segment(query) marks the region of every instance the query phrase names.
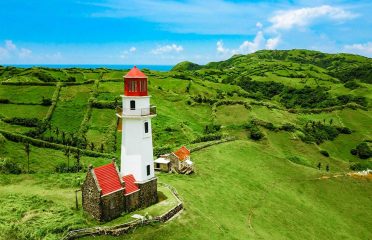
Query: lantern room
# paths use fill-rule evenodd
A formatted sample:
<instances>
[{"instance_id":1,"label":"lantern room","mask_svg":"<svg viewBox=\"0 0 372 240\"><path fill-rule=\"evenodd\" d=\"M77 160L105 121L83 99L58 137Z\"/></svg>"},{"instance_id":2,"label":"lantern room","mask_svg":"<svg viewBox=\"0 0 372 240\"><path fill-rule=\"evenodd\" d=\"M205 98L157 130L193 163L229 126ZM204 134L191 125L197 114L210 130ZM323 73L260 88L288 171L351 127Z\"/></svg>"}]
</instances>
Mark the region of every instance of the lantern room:
<instances>
[{"instance_id":1,"label":"lantern room","mask_svg":"<svg viewBox=\"0 0 372 240\"><path fill-rule=\"evenodd\" d=\"M146 96L148 95L147 86L148 82L147 81L147 76L142 72L135 66L124 76L124 95L127 96Z\"/></svg>"}]
</instances>

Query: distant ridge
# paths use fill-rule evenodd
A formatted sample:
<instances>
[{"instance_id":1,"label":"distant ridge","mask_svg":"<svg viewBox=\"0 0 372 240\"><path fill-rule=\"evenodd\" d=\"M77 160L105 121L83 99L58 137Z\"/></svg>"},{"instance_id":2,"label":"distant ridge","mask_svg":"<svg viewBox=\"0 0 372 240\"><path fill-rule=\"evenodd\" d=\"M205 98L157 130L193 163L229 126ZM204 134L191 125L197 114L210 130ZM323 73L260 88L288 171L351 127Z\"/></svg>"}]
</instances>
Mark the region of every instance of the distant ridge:
<instances>
[{"instance_id":1,"label":"distant ridge","mask_svg":"<svg viewBox=\"0 0 372 240\"><path fill-rule=\"evenodd\" d=\"M372 59L370 58L358 55L342 53L334 54L323 53L318 51L298 49L294 49L292 50L262 50L246 55L235 55L226 60L217 62L211 62L205 65L200 65L190 62L181 62L174 66L171 71L192 71L204 69L215 69L223 71L228 71L233 68L241 73L243 73L247 76L255 75L258 71L268 73L272 72L273 68L258 69L262 67L264 68L268 66L261 66L263 62L270 63L270 65L277 66L286 67L290 69L290 64L305 64L314 66L324 69L323 72L344 82L355 79L368 83L372 83Z\"/></svg>"}]
</instances>

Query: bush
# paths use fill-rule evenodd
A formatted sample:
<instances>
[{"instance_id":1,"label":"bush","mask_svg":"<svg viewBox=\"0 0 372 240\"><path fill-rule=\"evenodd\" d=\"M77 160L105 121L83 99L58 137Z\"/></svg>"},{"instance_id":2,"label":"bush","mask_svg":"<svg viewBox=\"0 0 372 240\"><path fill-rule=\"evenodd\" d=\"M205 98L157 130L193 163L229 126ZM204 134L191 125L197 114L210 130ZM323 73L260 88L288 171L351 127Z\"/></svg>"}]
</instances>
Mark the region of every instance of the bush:
<instances>
[{"instance_id":1,"label":"bush","mask_svg":"<svg viewBox=\"0 0 372 240\"><path fill-rule=\"evenodd\" d=\"M294 125L289 123L287 123L283 124L280 128L280 130L289 131L289 132L293 132L295 131L295 127Z\"/></svg>"},{"instance_id":2,"label":"bush","mask_svg":"<svg viewBox=\"0 0 372 240\"><path fill-rule=\"evenodd\" d=\"M325 150L320 150L320 152L323 156L328 157L330 156L328 152Z\"/></svg>"},{"instance_id":3,"label":"bush","mask_svg":"<svg viewBox=\"0 0 372 240\"><path fill-rule=\"evenodd\" d=\"M205 134L209 134L218 132L219 130L220 132L221 126L220 124L208 124L210 125L206 125L204 131Z\"/></svg>"},{"instance_id":4,"label":"bush","mask_svg":"<svg viewBox=\"0 0 372 240\"><path fill-rule=\"evenodd\" d=\"M358 157L362 159L367 159L371 157L372 155L372 151L369 146L367 142L363 142L358 145L357 146L356 148Z\"/></svg>"},{"instance_id":5,"label":"bush","mask_svg":"<svg viewBox=\"0 0 372 240\"><path fill-rule=\"evenodd\" d=\"M350 152L352 155L357 155L358 151L355 149L351 149Z\"/></svg>"},{"instance_id":6,"label":"bush","mask_svg":"<svg viewBox=\"0 0 372 240\"><path fill-rule=\"evenodd\" d=\"M19 125L29 127L36 127L40 125L42 121L36 118L24 118L14 117L12 118L7 118L3 119L4 122L16 125Z\"/></svg>"},{"instance_id":7,"label":"bush","mask_svg":"<svg viewBox=\"0 0 372 240\"><path fill-rule=\"evenodd\" d=\"M351 134L352 132L349 128L345 127L338 127L337 129L340 133L345 134Z\"/></svg>"},{"instance_id":8,"label":"bush","mask_svg":"<svg viewBox=\"0 0 372 240\"><path fill-rule=\"evenodd\" d=\"M355 89L361 86L355 81L349 81L347 82L343 85L347 88L351 89Z\"/></svg>"},{"instance_id":9,"label":"bush","mask_svg":"<svg viewBox=\"0 0 372 240\"><path fill-rule=\"evenodd\" d=\"M9 104L10 102L10 100L8 99L0 99L0 103L5 104Z\"/></svg>"},{"instance_id":10,"label":"bush","mask_svg":"<svg viewBox=\"0 0 372 240\"><path fill-rule=\"evenodd\" d=\"M41 105L45 106L49 106L52 105L52 100L50 98L46 98L42 97L42 100Z\"/></svg>"},{"instance_id":11,"label":"bush","mask_svg":"<svg viewBox=\"0 0 372 240\"><path fill-rule=\"evenodd\" d=\"M79 165L75 163L73 166L68 167L66 163L62 163L58 164L55 168L55 172L60 173L73 173L80 172L83 168L82 164L79 164Z\"/></svg>"},{"instance_id":12,"label":"bush","mask_svg":"<svg viewBox=\"0 0 372 240\"><path fill-rule=\"evenodd\" d=\"M154 151L153 155L158 157L163 154L170 153L172 151L172 147L168 145L165 145L161 147L156 147L155 146Z\"/></svg>"},{"instance_id":13,"label":"bush","mask_svg":"<svg viewBox=\"0 0 372 240\"><path fill-rule=\"evenodd\" d=\"M364 161L365 162L359 162L353 163L350 165L350 169L354 171L361 171L369 169L372 169L372 162L368 162Z\"/></svg>"},{"instance_id":14,"label":"bush","mask_svg":"<svg viewBox=\"0 0 372 240\"><path fill-rule=\"evenodd\" d=\"M0 173L9 174L21 174L22 172L22 171L19 165L15 162L11 160L5 158L1 159L0 157Z\"/></svg>"},{"instance_id":15,"label":"bush","mask_svg":"<svg viewBox=\"0 0 372 240\"><path fill-rule=\"evenodd\" d=\"M215 133L213 134L209 134L201 136L192 141L192 143L206 142L209 141L220 140L222 138L222 134L220 133Z\"/></svg>"},{"instance_id":16,"label":"bush","mask_svg":"<svg viewBox=\"0 0 372 240\"><path fill-rule=\"evenodd\" d=\"M260 130L258 127L252 127L250 131L250 137L252 140L256 140L256 141L261 139L265 136L264 135Z\"/></svg>"}]
</instances>

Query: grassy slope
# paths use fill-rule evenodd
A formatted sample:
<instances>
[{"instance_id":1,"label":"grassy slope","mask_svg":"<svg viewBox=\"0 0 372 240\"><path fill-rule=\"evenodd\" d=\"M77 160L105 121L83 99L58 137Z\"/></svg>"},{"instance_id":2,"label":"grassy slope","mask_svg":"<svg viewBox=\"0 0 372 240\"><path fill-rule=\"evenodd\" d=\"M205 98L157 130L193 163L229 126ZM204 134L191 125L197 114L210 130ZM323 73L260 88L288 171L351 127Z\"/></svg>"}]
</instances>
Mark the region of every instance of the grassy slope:
<instances>
[{"instance_id":1,"label":"grassy slope","mask_svg":"<svg viewBox=\"0 0 372 240\"><path fill-rule=\"evenodd\" d=\"M249 111L241 105L217 106L215 122L223 125L222 132L239 137L239 141L211 147L193 154L197 169L197 175L185 176L159 174L160 180L171 184L178 189L185 202L186 211L173 222L164 225L139 229L127 238L142 239L152 239L155 233L158 239L240 239L244 238L285 239L338 239L342 238L367 239L372 237L367 224L372 222L371 217L363 213L370 212L371 182L344 177L325 180L313 180L321 175L314 167L319 162L330 165L332 174L349 171L349 161L356 161L357 157L350 155L350 149L371 136L370 126L372 121L370 111L347 109L317 114L293 114L283 110L273 109L254 105ZM331 95L352 94L372 99L369 84L359 83L364 87L353 90L345 88L343 84L328 74L334 66L327 69L309 64L299 64L292 59L285 62L273 59L260 59L255 56L248 61L245 57L232 58L236 68L200 69L196 73L208 72L208 75L192 76L193 81L179 79L172 73L148 72L152 105L157 105L158 115L153 121L154 146L177 146L185 144L202 135L205 125L212 123L212 106L207 103L200 104L188 103L191 97L201 95L210 98L218 98L223 90L227 100L251 100L230 93L241 91L240 87L216 82L204 81L208 79L222 81L227 74L247 74L260 81L277 81L297 88L320 85L329 87ZM9 182L0 188L0 204L6 207L0 219L15 224L15 232L26 226L25 233L37 232L38 236L53 238L68 227L89 226L90 222L79 212L70 211L74 204L73 183L76 175L49 174L57 164L68 161L61 151L38 148L31 146L31 170L48 174L28 176L0 176ZM298 138L298 133L276 132L261 129L266 137L258 143L247 140L248 133L242 126L254 117L278 125L288 122L300 127L310 120L320 121L333 119L333 125L346 126L353 130L352 134L339 136L333 141L327 141L319 145L302 143ZM91 84L63 87L52 120L52 126L70 133L77 131L83 119L92 88ZM51 71L51 75L63 80L70 76L75 76L78 82L90 79L98 79L101 71L104 79L114 79L115 82L100 82L97 100L114 101L122 92L122 82L116 82L124 73L119 71L70 69L63 71ZM87 134L88 141L95 143L96 148L103 142L111 141L109 134L115 121L114 110L102 109L93 109ZM1 97L9 98L16 103L22 102L37 103L45 92L50 97L55 87L20 87L25 94L18 94L15 86L0 85ZM48 108L36 105L0 104L0 115L8 117L44 117ZM0 157L13 158L25 169L26 161L23 145L7 141L0 148ZM31 128L7 124L0 120L0 129L24 133ZM83 164L100 165L110 160L82 157ZM12 81L22 81L28 77L26 73L37 70L24 70L19 77L12 74ZM311 74L306 80L289 76L298 72ZM3 237L12 229L10 224L0 225ZM48 223L53 214L64 220L59 223ZM319 153L320 148L330 152L330 159ZM9 75L2 75L0 81L8 81ZM19 195L22 188L33 190ZM14 94L9 95L7 90L10 86ZM27 81L40 81L30 76ZM8 209L20 209L14 214ZM298 57L296 50L290 58ZM120 133L116 144L120 146ZM119 147L116 154L119 159Z\"/></svg>"},{"instance_id":2,"label":"grassy slope","mask_svg":"<svg viewBox=\"0 0 372 240\"><path fill-rule=\"evenodd\" d=\"M372 188L371 182L345 177L323 180L316 179L326 173L307 167L291 163L287 159L276 157L281 155L276 148L246 141L236 141L208 148L192 155L193 159L197 165L197 173L191 176L182 176L161 174L160 179L169 183L176 187L183 199L186 210L172 222L156 227L147 227L137 230L132 234L120 237L120 239L153 239L155 235L157 239L330 239L367 239L372 237L372 232L369 227L372 220L372 216L367 213L372 211L370 200ZM99 239L112 239L109 237L103 237Z\"/></svg>"}]
</instances>

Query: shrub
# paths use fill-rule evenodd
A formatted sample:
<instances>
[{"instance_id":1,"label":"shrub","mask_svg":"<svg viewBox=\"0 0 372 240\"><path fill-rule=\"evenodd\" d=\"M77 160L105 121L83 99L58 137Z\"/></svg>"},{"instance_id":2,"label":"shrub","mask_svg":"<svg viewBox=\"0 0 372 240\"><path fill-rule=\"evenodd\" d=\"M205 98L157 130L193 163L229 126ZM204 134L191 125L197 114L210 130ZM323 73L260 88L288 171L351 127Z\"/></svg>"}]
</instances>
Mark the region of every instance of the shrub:
<instances>
[{"instance_id":1,"label":"shrub","mask_svg":"<svg viewBox=\"0 0 372 240\"><path fill-rule=\"evenodd\" d=\"M328 157L330 156L328 152L325 150L320 150L320 152L323 156Z\"/></svg>"},{"instance_id":2,"label":"shrub","mask_svg":"<svg viewBox=\"0 0 372 240\"><path fill-rule=\"evenodd\" d=\"M256 141L261 139L265 136L264 135L260 130L258 127L252 127L250 130L250 137L252 140L256 140Z\"/></svg>"},{"instance_id":3,"label":"shrub","mask_svg":"<svg viewBox=\"0 0 372 240\"><path fill-rule=\"evenodd\" d=\"M358 151L355 149L351 149L350 152L352 155L357 155Z\"/></svg>"},{"instance_id":4,"label":"shrub","mask_svg":"<svg viewBox=\"0 0 372 240\"><path fill-rule=\"evenodd\" d=\"M283 124L280 128L280 130L289 131L289 132L293 132L295 131L295 127L294 125L289 123L287 123Z\"/></svg>"},{"instance_id":5,"label":"shrub","mask_svg":"<svg viewBox=\"0 0 372 240\"><path fill-rule=\"evenodd\" d=\"M347 88L351 89L355 89L361 86L355 81L349 81L347 82L343 85Z\"/></svg>"},{"instance_id":6,"label":"shrub","mask_svg":"<svg viewBox=\"0 0 372 240\"><path fill-rule=\"evenodd\" d=\"M8 99L0 99L0 103L5 104L9 104L10 102L10 100Z\"/></svg>"},{"instance_id":7,"label":"shrub","mask_svg":"<svg viewBox=\"0 0 372 240\"><path fill-rule=\"evenodd\" d=\"M369 146L367 142L363 142L359 144L358 144L356 148L358 157L362 159L367 159L371 157L372 155L372 151Z\"/></svg>"},{"instance_id":8,"label":"shrub","mask_svg":"<svg viewBox=\"0 0 372 240\"><path fill-rule=\"evenodd\" d=\"M222 134L220 133L212 133L214 134L209 134L197 137L196 139L191 142L193 143L205 142L209 141L220 140L222 138Z\"/></svg>"},{"instance_id":9,"label":"shrub","mask_svg":"<svg viewBox=\"0 0 372 240\"><path fill-rule=\"evenodd\" d=\"M208 124L210 125L206 125L204 131L205 134L209 134L218 132L219 130L220 132L221 126L220 124Z\"/></svg>"},{"instance_id":10,"label":"shrub","mask_svg":"<svg viewBox=\"0 0 372 240\"><path fill-rule=\"evenodd\" d=\"M52 100L49 98L42 97L42 100L41 105L45 106L49 106L52 105Z\"/></svg>"},{"instance_id":11,"label":"shrub","mask_svg":"<svg viewBox=\"0 0 372 240\"><path fill-rule=\"evenodd\" d=\"M350 169L354 171L361 171L369 169L372 169L372 164L371 162L367 162L366 161L362 162L359 162L353 163L350 165Z\"/></svg>"},{"instance_id":12,"label":"shrub","mask_svg":"<svg viewBox=\"0 0 372 240\"><path fill-rule=\"evenodd\" d=\"M170 153L172 151L172 147L168 145L165 145L161 147L156 147L155 146L154 151L153 155L158 157L163 154Z\"/></svg>"},{"instance_id":13,"label":"shrub","mask_svg":"<svg viewBox=\"0 0 372 240\"><path fill-rule=\"evenodd\" d=\"M55 168L55 172L60 173L73 173L80 172L83 168L82 164L78 163L80 164L75 163L73 166L68 167L66 163L59 163Z\"/></svg>"},{"instance_id":14,"label":"shrub","mask_svg":"<svg viewBox=\"0 0 372 240\"><path fill-rule=\"evenodd\" d=\"M21 174L22 172L22 171L19 165L15 161L4 158L2 160L0 157L0 173L9 174Z\"/></svg>"},{"instance_id":15,"label":"shrub","mask_svg":"<svg viewBox=\"0 0 372 240\"><path fill-rule=\"evenodd\" d=\"M16 125L19 125L29 127L36 127L40 125L41 123L41 121L39 119L35 118L24 118L15 117L11 118L7 118L3 119L4 122Z\"/></svg>"},{"instance_id":16,"label":"shrub","mask_svg":"<svg viewBox=\"0 0 372 240\"><path fill-rule=\"evenodd\" d=\"M338 127L337 129L340 133L345 134L351 134L352 132L349 128L345 127Z\"/></svg>"}]
</instances>

